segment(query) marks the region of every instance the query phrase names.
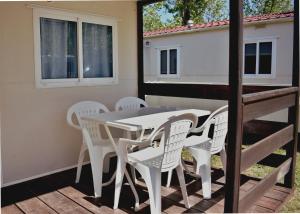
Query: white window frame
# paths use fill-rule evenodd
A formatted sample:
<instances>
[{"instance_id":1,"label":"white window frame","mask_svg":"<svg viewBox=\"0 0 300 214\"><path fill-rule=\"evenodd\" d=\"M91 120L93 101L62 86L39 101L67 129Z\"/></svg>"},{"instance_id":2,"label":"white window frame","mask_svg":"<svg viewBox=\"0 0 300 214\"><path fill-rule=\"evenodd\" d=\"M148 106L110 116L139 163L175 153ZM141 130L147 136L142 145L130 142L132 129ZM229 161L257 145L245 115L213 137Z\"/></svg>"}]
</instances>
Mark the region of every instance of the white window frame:
<instances>
[{"instance_id":1,"label":"white window frame","mask_svg":"<svg viewBox=\"0 0 300 214\"><path fill-rule=\"evenodd\" d=\"M181 66L180 59L180 46L176 45L178 46L167 46L159 47L155 48L157 49L157 73L158 77L163 78L179 78L180 76L180 70ZM175 74L170 74L170 60L169 58L170 54L169 54L171 49L176 49L177 51L177 73ZM160 55L162 50L167 50L167 74L161 74L161 73L160 69L161 65Z\"/></svg>"},{"instance_id":2,"label":"white window frame","mask_svg":"<svg viewBox=\"0 0 300 214\"><path fill-rule=\"evenodd\" d=\"M53 9L39 8L33 8L34 40L35 69L35 82L37 88L50 88L63 87L86 86L109 85L114 84L118 84L118 58L117 19L112 17L105 17L93 15L89 15L58 10ZM40 25L40 17L48 18L57 19L68 21L72 21L77 22L77 46L78 78L54 79L42 79L41 70L41 48ZM82 22L112 26L112 35L113 39L112 43L113 47L113 77L97 78L83 78L83 53L82 40L83 42L82 33Z\"/></svg>"},{"instance_id":3,"label":"white window frame","mask_svg":"<svg viewBox=\"0 0 300 214\"><path fill-rule=\"evenodd\" d=\"M278 37L264 37L262 38L253 38L244 40L243 49L243 77L247 79L248 78L255 78L272 79L276 78L276 70L277 42ZM259 44L263 42L271 42L272 44L272 56L271 61L272 59L271 66L271 74L259 74ZM250 43L256 43L256 69L255 74L245 74L245 45Z\"/></svg>"}]
</instances>

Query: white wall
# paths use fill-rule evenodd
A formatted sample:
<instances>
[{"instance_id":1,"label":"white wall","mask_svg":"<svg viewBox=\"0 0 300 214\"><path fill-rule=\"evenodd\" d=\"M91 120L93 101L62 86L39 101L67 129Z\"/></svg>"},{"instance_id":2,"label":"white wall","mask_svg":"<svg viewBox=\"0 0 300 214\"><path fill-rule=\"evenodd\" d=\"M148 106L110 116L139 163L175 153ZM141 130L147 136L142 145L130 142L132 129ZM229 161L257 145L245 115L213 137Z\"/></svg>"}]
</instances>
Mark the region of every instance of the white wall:
<instances>
[{"instance_id":1,"label":"white wall","mask_svg":"<svg viewBox=\"0 0 300 214\"><path fill-rule=\"evenodd\" d=\"M76 164L81 143L81 134L67 125L66 120L66 114L68 107L79 101L86 100L98 100L113 110L114 103L123 96L137 96L137 90L136 16L136 2L60 2L38 3L46 6L96 14L117 17L118 21L119 65L119 84L93 87L80 87L41 89L35 87L33 28L32 8L27 7L25 2L0 2L0 91L1 137L1 147L3 182L5 184Z\"/></svg>"},{"instance_id":2,"label":"white wall","mask_svg":"<svg viewBox=\"0 0 300 214\"><path fill-rule=\"evenodd\" d=\"M152 81L156 80L172 82L180 81L181 82L195 82L228 83L229 41L229 33L228 28L221 28L217 30L210 30L198 32L172 35L149 38L145 38L146 41L150 41L151 47L144 47L145 77L145 81ZM292 62L292 54L293 22L289 21L284 23L276 23L265 25L246 26L244 30L244 39L258 38L277 37L276 76L273 80L269 78L244 79L244 83L267 84L291 84ZM175 46L181 46L180 51L181 75L179 79L157 78L157 72L157 48L164 46Z\"/></svg>"}]
</instances>

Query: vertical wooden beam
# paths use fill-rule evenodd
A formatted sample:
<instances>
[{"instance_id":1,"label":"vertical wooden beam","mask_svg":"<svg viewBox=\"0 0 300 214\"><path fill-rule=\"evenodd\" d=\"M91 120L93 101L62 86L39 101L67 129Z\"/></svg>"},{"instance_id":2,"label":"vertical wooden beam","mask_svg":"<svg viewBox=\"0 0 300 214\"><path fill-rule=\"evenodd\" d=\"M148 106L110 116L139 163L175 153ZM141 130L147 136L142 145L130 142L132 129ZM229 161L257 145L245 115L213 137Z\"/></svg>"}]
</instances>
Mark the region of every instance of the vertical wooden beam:
<instances>
[{"instance_id":1,"label":"vertical wooden beam","mask_svg":"<svg viewBox=\"0 0 300 214\"><path fill-rule=\"evenodd\" d=\"M289 107L288 119L290 124L294 124L294 140L289 143L286 148L286 154L288 157L292 157L292 161L289 172L288 173L285 177L285 178L284 182L285 186L292 188L294 187L295 179L295 175L296 157L297 153L298 135L298 130L299 108L299 55L299 0L294 0L294 18L293 41L293 62L292 85L298 87L298 90L296 94L296 105L290 108Z\"/></svg>"},{"instance_id":2,"label":"vertical wooden beam","mask_svg":"<svg viewBox=\"0 0 300 214\"><path fill-rule=\"evenodd\" d=\"M141 1L137 1L137 52L138 68L137 66L138 72L138 97L142 99L145 99L144 82L144 64L143 59L144 61L143 52L143 2Z\"/></svg>"},{"instance_id":3,"label":"vertical wooden beam","mask_svg":"<svg viewBox=\"0 0 300 214\"><path fill-rule=\"evenodd\" d=\"M242 77L243 47L242 49L243 41L243 0L230 0L230 15L229 38L229 109L228 137L227 158L226 180L225 193L225 201L224 212L229 213L237 213L238 211L240 180L240 172L241 148L243 131L242 98Z\"/></svg>"}]
</instances>

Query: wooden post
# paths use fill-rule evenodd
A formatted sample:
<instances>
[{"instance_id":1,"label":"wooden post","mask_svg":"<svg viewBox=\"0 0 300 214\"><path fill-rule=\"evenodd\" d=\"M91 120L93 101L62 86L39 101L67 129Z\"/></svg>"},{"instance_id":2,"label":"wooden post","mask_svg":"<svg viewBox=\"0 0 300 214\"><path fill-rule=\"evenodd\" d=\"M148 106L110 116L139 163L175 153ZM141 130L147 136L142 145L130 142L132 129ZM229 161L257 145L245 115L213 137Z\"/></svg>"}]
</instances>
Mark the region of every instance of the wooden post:
<instances>
[{"instance_id":1,"label":"wooden post","mask_svg":"<svg viewBox=\"0 0 300 214\"><path fill-rule=\"evenodd\" d=\"M243 41L243 0L230 0L230 15L229 38L229 109L228 137L226 178L225 193L225 199L224 212L229 213L238 212L239 193L240 183L240 172L241 148L243 131L242 98L242 77L243 47L242 49Z\"/></svg>"},{"instance_id":2,"label":"wooden post","mask_svg":"<svg viewBox=\"0 0 300 214\"><path fill-rule=\"evenodd\" d=\"M289 172L288 173L285 177L284 183L286 187L292 188L294 187L295 177L296 156L297 154L298 133L299 105L299 0L294 0L294 19L293 42L293 70L292 77L293 75L292 84L293 86L298 87L298 90L296 94L296 105L290 108L289 109L288 118L289 116L289 122L290 124L294 124L294 140L290 142L287 146L286 150L286 154L288 157L292 157L292 161Z\"/></svg>"},{"instance_id":3,"label":"wooden post","mask_svg":"<svg viewBox=\"0 0 300 214\"><path fill-rule=\"evenodd\" d=\"M144 75L143 50L143 3L142 1L138 1L137 4L137 52L138 68L137 66L138 72L138 97L142 99L145 99L144 84Z\"/></svg>"}]
</instances>

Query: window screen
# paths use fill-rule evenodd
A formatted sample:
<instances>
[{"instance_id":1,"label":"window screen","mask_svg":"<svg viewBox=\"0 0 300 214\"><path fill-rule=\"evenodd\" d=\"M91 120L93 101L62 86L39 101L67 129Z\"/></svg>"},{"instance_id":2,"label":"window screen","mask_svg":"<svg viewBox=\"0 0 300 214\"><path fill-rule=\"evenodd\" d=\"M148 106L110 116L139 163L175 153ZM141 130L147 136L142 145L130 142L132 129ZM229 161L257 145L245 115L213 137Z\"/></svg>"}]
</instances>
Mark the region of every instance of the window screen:
<instances>
[{"instance_id":1,"label":"window screen","mask_svg":"<svg viewBox=\"0 0 300 214\"><path fill-rule=\"evenodd\" d=\"M259 74L271 74L272 60L272 42L261 42L259 45Z\"/></svg>"},{"instance_id":2,"label":"window screen","mask_svg":"<svg viewBox=\"0 0 300 214\"><path fill-rule=\"evenodd\" d=\"M167 50L161 50L160 53L160 73L163 74L167 74Z\"/></svg>"},{"instance_id":3,"label":"window screen","mask_svg":"<svg viewBox=\"0 0 300 214\"><path fill-rule=\"evenodd\" d=\"M170 49L169 57L170 59L170 74L177 74L177 49Z\"/></svg>"},{"instance_id":4,"label":"window screen","mask_svg":"<svg viewBox=\"0 0 300 214\"><path fill-rule=\"evenodd\" d=\"M77 60L77 23L75 22L55 19L45 18L40 18L41 57L41 73L42 79L57 79L76 78L78 77Z\"/></svg>"},{"instance_id":5,"label":"window screen","mask_svg":"<svg viewBox=\"0 0 300 214\"><path fill-rule=\"evenodd\" d=\"M248 43L250 44L245 44L245 55L244 72L246 74L255 74L256 72L256 43Z\"/></svg>"},{"instance_id":6,"label":"window screen","mask_svg":"<svg viewBox=\"0 0 300 214\"><path fill-rule=\"evenodd\" d=\"M83 49L83 78L88 78L113 77L113 55L112 34L112 27L98 24L94 24L82 22L82 27Z\"/></svg>"}]
</instances>

